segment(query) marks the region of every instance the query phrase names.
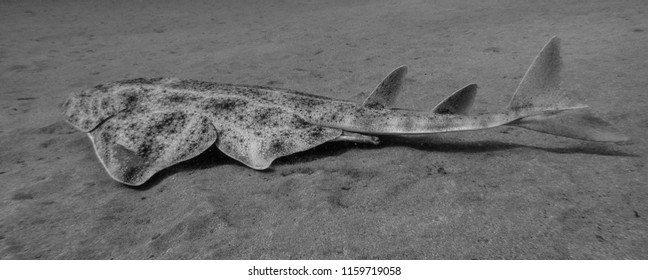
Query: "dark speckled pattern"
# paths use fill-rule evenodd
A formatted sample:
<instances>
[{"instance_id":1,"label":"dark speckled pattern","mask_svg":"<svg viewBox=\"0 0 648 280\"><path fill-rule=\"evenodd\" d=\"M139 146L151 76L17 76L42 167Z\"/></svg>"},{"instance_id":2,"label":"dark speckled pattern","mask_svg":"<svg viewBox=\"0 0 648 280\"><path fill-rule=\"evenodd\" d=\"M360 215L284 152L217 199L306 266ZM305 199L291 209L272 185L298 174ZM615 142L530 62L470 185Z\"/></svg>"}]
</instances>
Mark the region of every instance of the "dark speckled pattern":
<instances>
[{"instance_id":1,"label":"dark speckled pattern","mask_svg":"<svg viewBox=\"0 0 648 280\"><path fill-rule=\"evenodd\" d=\"M196 81L158 78L150 79L140 78L98 86L73 94L63 103L62 107L66 120L81 130L87 132L93 143L96 152L108 173L117 181L130 185L141 185L160 170L196 156L214 144L224 153L254 169L267 169L276 158L306 150L336 138L343 132L339 129L310 124L294 112L295 108L313 107L331 99L318 97L291 91L261 87L240 86Z\"/></svg>"},{"instance_id":2,"label":"dark speckled pattern","mask_svg":"<svg viewBox=\"0 0 648 280\"><path fill-rule=\"evenodd\" d=\"M177 163L194 157L201 153L211 146L217 138L217 131L207 118L201 115L179 111L132 114L121 113L110 119L88 134L92 140L97 154L109 174L116 180L129 185L141 185L153 175L163 169Z\"/></svg>"},{"instance_id":3,"label":"dark speckled pattern","mask_svg":"<svg viewBox=\"0 0 648 280\"><path fill-rule=\"evenodd\" d=\"M345 260L384 259L648 259L648 79L648 6L645 0L601 1L421 0L333 1L215 1L0 1L0 182L0 259L228 259L232 260L329 259ZM199 156L159 172L142 187L128 188L108 177L85 134L65 122L57 107L72 91L111 81L141 77L170 76L298 89L325 96L362 102L385 74L405 62L411 69L396 107L427 111L458 87L474 82L480 85L472 113L493 112L504 107L539 47L554 34L564 39L565 89L582 97L593 110L633 138L622 145L583 142L511 127L410 138L384 137L379 148L332 143L274 161L271 169L260 173L225 156L214 146ZM16 276L30 274L35 268L17 271Z\"/></svg>"},{"instance_id":4,"label":"dark speckled pattern","mask_svg":"<svg viewBox=\"0 0 648 280\"><path fill-rule=\"evenodd\" d=\"M115 180L131 185L140 185L157 172L176 163L196 156L214 143L224 153L254 169L266 169L277 158L306 150L332 140L365 141L351 137L339 138L344 131L373 134L422 134L490 128L508 124L551 134L593 141L626 141L626 137L608 123L591 114L578 115L567 125L561 125L561 116L555 112L588 107L572 100L559 87L561 63L558 38L554 37L542 49L523 78L506 112L471 116L464 115L471 106L476 92L476 85L470 85L456 92L442 102L429 113L385 108L393 105L407 70L405 66L399 67L385 78L362 105L351 102L320 97L289 90L264 87L235 85L189 80L155 78L151 79L140 78L102 85L72 95L62 106L66 119L76 127L89 133L97 153L108 172Z\"/></svg>"}]
</instances>

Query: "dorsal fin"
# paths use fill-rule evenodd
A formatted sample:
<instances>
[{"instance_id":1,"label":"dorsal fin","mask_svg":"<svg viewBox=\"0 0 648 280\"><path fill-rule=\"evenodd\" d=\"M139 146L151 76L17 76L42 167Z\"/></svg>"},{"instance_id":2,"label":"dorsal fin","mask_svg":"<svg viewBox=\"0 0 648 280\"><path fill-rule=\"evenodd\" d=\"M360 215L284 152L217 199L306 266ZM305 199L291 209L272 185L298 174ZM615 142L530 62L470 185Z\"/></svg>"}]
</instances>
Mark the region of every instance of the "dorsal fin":
<instances>
[{"instance_id":1,"label":"dorsal fin","mask_svg":"<svg viewBox=\"0 0 648 280\"><path fill-rule=\"evenodd\" d=\"M366 99L363 104L364 107L377 108L388 108L394 104L401 88L403 81L408 69L407 66L400 66L394 70L382 80L382 81Z\"/></svg>"},{"instance_id":2,"label":"dorsal fin","mask_svg":"<svg viewBox=\"0 0 648 280\"><path fill-rule=\"evenodd\" d=\"M475 96L477 92L477 84L470 84L458 90L449 96L432 109L432 113L439 114L466 114L472 106Z\"/></svg>"}]
</instances>

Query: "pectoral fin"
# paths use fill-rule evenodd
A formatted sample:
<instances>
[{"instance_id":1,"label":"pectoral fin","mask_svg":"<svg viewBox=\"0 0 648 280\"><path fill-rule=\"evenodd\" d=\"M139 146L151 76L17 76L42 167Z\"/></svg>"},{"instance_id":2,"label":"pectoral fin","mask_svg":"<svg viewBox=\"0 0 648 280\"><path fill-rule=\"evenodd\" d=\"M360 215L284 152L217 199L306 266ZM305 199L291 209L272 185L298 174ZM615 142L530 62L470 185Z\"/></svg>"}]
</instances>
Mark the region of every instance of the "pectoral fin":
<instances>
[{"instance_id":1,"label":"pectoral fin","mask_svg":"<svg viewBox=\"0 0 648 280\"><path fill-rule=\"evenodd\" d=\"M177 111L175 112L152 112L137 114L119 114L105 122L88 134L93 143L97 155L110 176L116 180L125 184L134 186L141 185L157 172L163 169L196 156L211 146L217 138L217 132L210 120L202 115Z\"/></svg>"}]
</instances>

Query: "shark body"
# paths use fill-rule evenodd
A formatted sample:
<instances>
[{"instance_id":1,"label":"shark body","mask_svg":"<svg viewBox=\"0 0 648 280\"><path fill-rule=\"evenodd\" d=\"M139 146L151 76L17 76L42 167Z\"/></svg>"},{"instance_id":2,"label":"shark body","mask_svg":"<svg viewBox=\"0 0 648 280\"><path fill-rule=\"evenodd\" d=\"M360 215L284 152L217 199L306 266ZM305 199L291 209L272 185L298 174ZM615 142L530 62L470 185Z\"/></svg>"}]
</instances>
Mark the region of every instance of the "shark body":
<instances>
[{"instance_id":1,"label":"shark body","mask_svg":"<svg viewBox=\"0 0 648 280\"><path fill-rule=\"evenodd\" d=\"M559 88L561 63L558 38L553 38L538 55L525 75L506 110L497 113L468 115L478 87L472 83L452 94L429 112L391 108L399 92L407 70L405 66L399 67L386 77L362 104L284 89L255 86L236 85L169 78L138 79L116 82L73 93L61 106L67 122L89 135L98 157L110 176L120 182L130 185L141 185L160 170L198 155L213 145L229 156L254 169L266 169L277 158L309 149L329 141L352 141L378 144L378 136L391 134L402 135L424 134L483 129L506 125L510 125L556 135L591 141L616 142L628 139L611 125L586 110L587 106L571 99Z\"/></svg>"}]
</instances>

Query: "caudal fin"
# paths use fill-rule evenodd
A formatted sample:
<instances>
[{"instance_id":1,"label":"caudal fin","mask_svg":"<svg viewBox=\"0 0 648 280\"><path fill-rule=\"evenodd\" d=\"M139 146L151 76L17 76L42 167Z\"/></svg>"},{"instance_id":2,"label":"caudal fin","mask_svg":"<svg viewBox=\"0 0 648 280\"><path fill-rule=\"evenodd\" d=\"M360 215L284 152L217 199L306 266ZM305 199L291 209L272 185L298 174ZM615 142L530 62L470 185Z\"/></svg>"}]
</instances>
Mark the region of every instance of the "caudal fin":
<instances>
[{"instance_id":1,"label":"caudal fin","mask_svg":"<svg viewBox=\"0 0 648 280\"><path fill-rule=\"evenodd\" d=\"M584 108L589 107L572 99L560 88L562 61L560 55L560 41L557 37L553 37L543 48L538 54L525 74L514 94L509 105L509 110L548 111L555 111Z\"/></svg>"},{"instance_id":2,"label":"caudal fin","mask_svg":"<svg viewBox=\"0 0 648 280\"><path fill-rule=\"evenodd\" d=\"M590 141L611 142L627 141L628 137L624 135L617 129L588 110L588 106L569 97L566 91L560 89L560 73L562 65L560 54L560 40L554 36L543 48L534 60L519 85L509 105L509 110L513 111L525 116L506 125L515 126L549 134Z\"/></svg>"}]
</instances>

